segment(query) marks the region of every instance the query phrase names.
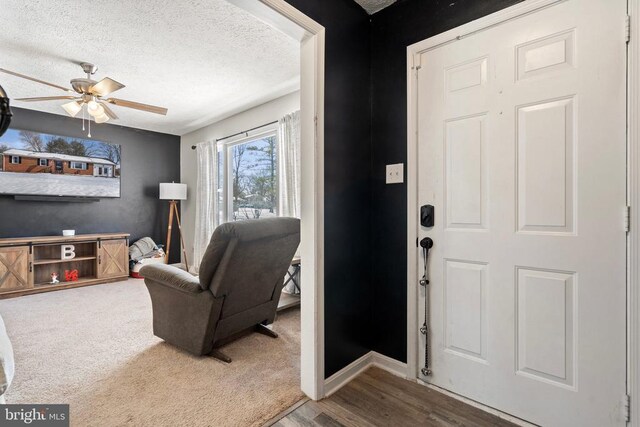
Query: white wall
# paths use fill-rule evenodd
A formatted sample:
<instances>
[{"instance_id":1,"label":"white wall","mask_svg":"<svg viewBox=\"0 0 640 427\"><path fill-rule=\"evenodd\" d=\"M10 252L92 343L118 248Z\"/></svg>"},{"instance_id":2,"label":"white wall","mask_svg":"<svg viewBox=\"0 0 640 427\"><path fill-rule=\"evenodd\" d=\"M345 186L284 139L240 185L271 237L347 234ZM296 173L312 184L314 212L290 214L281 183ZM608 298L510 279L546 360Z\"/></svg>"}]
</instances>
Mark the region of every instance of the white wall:
<instances>
[{"instance_id":1,"label":"white wall","mask_svg":"<svg viewBox=\"0 0 640 427\"><path fill-rule=\"evenodd\" d=\"M300 92L296 91L290 94L253 108L218 122L192 132L181 137L181 182L188 185L188 200L181 204L181 215L185 244L190 263L193 259L193 245L195 221L196 201L195 195L197 175L196 151L191 148L195 144L220 138L277 120L287 114L300 109Z\"/></svg>"}]
</instances>

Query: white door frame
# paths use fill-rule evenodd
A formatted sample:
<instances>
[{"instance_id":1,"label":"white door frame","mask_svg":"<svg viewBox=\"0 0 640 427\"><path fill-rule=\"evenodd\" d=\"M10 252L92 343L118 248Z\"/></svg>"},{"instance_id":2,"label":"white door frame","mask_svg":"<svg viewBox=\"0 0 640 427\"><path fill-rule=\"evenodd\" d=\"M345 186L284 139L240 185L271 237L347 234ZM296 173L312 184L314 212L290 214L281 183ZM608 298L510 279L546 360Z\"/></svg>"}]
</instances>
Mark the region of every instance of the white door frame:
<instances>
[{"instance_id":1,"label":"white door frame","mask_svg":"<svg viewBox=\"0 0 640 427\"><path fill-rule=\"evenodd\" d=\"M411 380L419 380L418 371L419 364L418 355L418 287L416 281L418 268L416 252L418 217L418 189L417 174L418 170L417 129L417 101L416 97L417 83L417 71L421 66L420 55L425 52L474 34L502 23L553 5L566 0L528 0L412 45L407 48L407 127L408 131L407 156L407 352L407 378ZM633 413L637 414L635 407L640 409L640 0L628 0L631 38L628 51L628 202L631 208L629 220L631 224L628 242L628 311L627 321L628 339L628 354L627 361L628 381L627 388ZM640 427L640 415L632 416L630 425ZM621 32L625 24L621 21Z\"/></svg>"},{"instance_id":2,"label":"white door frame","mask_svg":"<svg viewBox=\"0 0 640 427\"><path fill-rule=\"evenodd\" d=\"M283 0L231 0L229 1L248 11L255 16L301 42L301 155L301 257L304 261L304 266L301 270L301 281L304 285L304 291L301 295L301 390L314 401L324 397L324 198L324 99L325 77L325 28Z\"/></svg>"},{"instance_id":3,"label":"white door frame","mask_svg":"<svg viewBox=\"0 0 640 427\"><path fill-rule=\"evenodd\" d=\"M628 74L627 79L628 123L628 197L630 230L628 241L628 306L627 310L628 320L628 386L629 402L631 406L631 426L640 427L640 414L636 408L640 408L640 236L640 0L628 0L629 30L631 35L628 50Z\"/></svg>"}]
</instances>

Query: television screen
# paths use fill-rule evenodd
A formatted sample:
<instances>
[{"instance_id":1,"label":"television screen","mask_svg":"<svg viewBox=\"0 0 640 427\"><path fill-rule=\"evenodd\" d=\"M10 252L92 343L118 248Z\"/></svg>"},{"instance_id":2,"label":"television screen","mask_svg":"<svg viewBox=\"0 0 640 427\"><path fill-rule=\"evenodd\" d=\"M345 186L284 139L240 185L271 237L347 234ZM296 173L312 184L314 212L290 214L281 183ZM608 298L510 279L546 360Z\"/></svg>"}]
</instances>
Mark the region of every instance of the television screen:
<instances>
[{"instance_id":1,"label":"television screen","mask_svg":"<svg viewBox=\"0 0 640 427\"><path fill-rule=\"evenodd\" d=\"M0 194L11 195L50 196L70 196L100 198L120 198L120 181L121 147L107 142L69 137L15 129L9 129L0 139Z\"/></svg>"}]
</instances>

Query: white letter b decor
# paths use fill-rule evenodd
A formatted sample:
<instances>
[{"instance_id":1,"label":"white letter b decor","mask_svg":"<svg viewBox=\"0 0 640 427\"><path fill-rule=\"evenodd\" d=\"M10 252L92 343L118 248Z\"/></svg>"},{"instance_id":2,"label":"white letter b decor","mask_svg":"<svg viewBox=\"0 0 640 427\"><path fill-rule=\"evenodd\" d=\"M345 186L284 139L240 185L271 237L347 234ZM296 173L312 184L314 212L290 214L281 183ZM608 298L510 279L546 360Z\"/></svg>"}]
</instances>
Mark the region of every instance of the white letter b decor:
<instances>
[{"instance_id":1,"label":"white letter b decor","mask_svg":"<svg viewBox=\"0 0 640 427\"><path fill-rule=\"evenodd\" d=\"M70 259L74 259L76 255L75 252L75 246L73 245L62 245L61 248L61 259L65 260Z\"/></svg>"}]
</instances>

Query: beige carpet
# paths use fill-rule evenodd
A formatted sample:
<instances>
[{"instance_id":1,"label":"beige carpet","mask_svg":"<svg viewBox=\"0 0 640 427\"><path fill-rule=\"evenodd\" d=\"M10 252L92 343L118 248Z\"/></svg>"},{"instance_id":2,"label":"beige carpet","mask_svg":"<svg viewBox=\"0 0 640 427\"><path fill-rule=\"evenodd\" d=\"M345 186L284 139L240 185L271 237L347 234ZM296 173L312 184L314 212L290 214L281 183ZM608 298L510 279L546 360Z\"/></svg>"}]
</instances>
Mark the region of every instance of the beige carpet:
<instances>
[{"instance_id":1,"label":"beige carpet","mask_svg":"<svg viewBox=\"0 0 640 427\"><path fill-rule=\"evenodd\" d=\"M299 309L293 309L279 314L274 326L281 338L275 339L254 333L225 347L224 351L234 360L229 366L212 358L192 356L173 347L153 336L150 299L142 281L131 281L60 291L0 301L0 310L13 343L16 359L16 377L7 394L7 403L70 403L71 426L257 426L273 417L303 397L299 387L299 340L300 330Z\"/></svg>"}]
</instances>

